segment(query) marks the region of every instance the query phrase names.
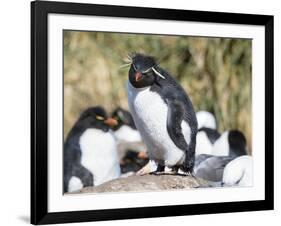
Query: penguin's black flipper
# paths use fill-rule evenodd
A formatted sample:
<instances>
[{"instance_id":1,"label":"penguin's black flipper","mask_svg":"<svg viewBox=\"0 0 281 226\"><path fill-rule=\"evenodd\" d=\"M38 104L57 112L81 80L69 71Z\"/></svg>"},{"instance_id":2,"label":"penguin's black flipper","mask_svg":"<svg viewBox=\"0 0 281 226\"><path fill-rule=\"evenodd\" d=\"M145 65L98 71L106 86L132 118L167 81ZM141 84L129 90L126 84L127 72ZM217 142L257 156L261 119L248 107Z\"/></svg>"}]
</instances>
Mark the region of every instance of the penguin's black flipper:
<instances>
[{"instance_id":1,"label":"penguin's black flipper","mask_svg":"<svg viewBox=\"0 0 281 226\"><path fill-rule=\"evenodd\" d=\"M94 181L93 174L87 169L81 165L77 166L76 166L74 170L74 175L79 178L80 178L81 182L82 180L83 187L94 186Z\"/></svg>"},{"instance_id":2,"label":"penguin's black flipper","mask_svg":"<svg viewBox=\"0 0 281 226\"><path fill-rule=\"evenodd\" d=\"M188 145L186 141L182 132L181 124L183 120L184 114L184 108L183 103L175 98L165 98L166 102L168 106L167 123L167 130L169 135L176 146L180 149L184 151L188 150Z\"/></svg>"}]
</instances>

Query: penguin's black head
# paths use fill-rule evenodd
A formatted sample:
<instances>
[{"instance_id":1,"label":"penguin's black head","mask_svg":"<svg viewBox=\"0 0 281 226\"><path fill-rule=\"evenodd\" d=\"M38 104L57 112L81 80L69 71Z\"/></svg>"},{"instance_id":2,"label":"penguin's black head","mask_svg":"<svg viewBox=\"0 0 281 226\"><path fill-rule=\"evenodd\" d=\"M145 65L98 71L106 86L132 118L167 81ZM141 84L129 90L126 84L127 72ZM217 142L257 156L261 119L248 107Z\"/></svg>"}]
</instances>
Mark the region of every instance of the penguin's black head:
<instances>
[{"instance_id":1,"label":"penguin's black head","mask_svg":"<svg viewBox=\"0 0 281 226\"><path fill-rule=\"evenodd\" d=\"M85 110L80 116L77 123L84 128L95 128L100 129L106 132L111 128L109 127L113 127L118 124L116 120L112 118L108 118L107 115L106 111L101 107L97 106L98 107L92 107Z\"/></svg>"},{"instance_id":2,"label":"penguin's black head","mask_svg":"<svg viewBox=\"0 0 281 226\"><path fill-rule=\"evenodd\" d=\"M111 117L116 120L117 120L118 124L112 128L115 130L119 129L122 125L127 125L134 129L136 129L133 119L130 113L131 112L129 112L125 110L120 107L117 107L113 112Z\"/></svg>"},{"instance_id":3,"label":"penguin's black head","mask_svg":"<svg viewBox=\"0 0 281 226\"><path fill-rule=\"evenodd\" d=\"M122 173L135 172L139 171L139 170L147 164L149 160L148 157L145 153L141 152L138 153L134 151L128 150L125 155L121 160L120 163L121 171Z\"/></svg>"},{"instance_id":4,"label":"penguin's black head","mask_svg":"<svg viewBox=\"0 0 281 226\"><path fill-rule=\"evenodd\" d=\"M229 154L232 155L239 156L243 155L247 155L246 146L246 139L243 133L237 130L230 130L228 135L228 139L230 150L232 153Z\"/></svg>"},{"instance_id":5,"label":"penguin's black head","mask_svg":"<svg viewBox=\"0 0 281 226\"><path fill-rule=\"evenodd\" d=\"M129 72L129 80L132 85L136 88L142 88L150 86L156 81L158 75L159 76L163 78L165 77L158 72L157 71L157 66L156 62L154 58L150 56L146 56L142 54L136 54L132 56L132 61L131 66Z\"/></svg>"}]
</instances>

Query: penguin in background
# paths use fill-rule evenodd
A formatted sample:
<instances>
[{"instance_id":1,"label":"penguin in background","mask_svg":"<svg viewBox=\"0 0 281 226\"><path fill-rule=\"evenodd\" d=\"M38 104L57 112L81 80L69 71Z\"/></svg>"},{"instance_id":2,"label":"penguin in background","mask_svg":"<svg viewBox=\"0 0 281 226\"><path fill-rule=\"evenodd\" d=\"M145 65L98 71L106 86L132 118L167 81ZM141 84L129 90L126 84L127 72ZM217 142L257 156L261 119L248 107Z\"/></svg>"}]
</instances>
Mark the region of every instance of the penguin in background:
<instances>
[{"instance_id":1,"label":"penguin in background","mask_svg":"<svg viewBox=\"0 0 281 226\"><path fill-rule=\"evenodd\" d=\"M229 186L252 186L253 184L253 160L252 156L246 155L245 155L234 159L234 160L228 163L225 168L223 174L222 182L222 186L226 187Z\"/></svg>"},{"instance_id":2,"label":"penguin in background","mask_svg":"<svg viewBox=\"0 0 281 226\"><path fill-rule=\"evenodd\" d=\"M101 107L91 107L84 111L80 116L70 131L66 139L64 146L64 168L63 172L64 176L63 187L64 192L69 192L81 189L81 188L89 186L96 186L105 182L120 177L120 169L116 146L116 141L110 129L113 126L117 124L116 120L107 117L105 110Z\"/></svg>"},{"instance_id":3,"label":"penguin in background","mask_svg":"<svg viewBox=\"0 0 281 226\"><path fill-rule=\"evenodd\" d=\"M197 145L196 146L196 156L202 154L212 154L214 143L219 139L221 135L217 130L205 127L203 127L198 130L196 140Z\"/></svg>"},{"instance_id":4,"label":"penguin in background","mask_svg":"<svg viewBox=\"0 0 281 226\"><path fill-rule=\"evenodd\" d=\"M149 159L154 161L157 165L156 174L164 171L166 166L170 168L176 173L180 169L186 173L193 173L197 127L197 121L193 106L188 96L180 84L178 84L172 76L158 65L153 57L140 54L134 54L131 58L131 64L128 75L129 79L128 84L128 98L129 108L137 128L138 129L147 148Z\"/></svg>"},{"instance_id":5,"label":"penguin in background","mask_svg":"<svg viewBox=\"0 0 281 226\"><path fill-rule=\"evenodd\" d=\"M120 164L122 176L130 175L135 173L141 168L149 161L147 156L145 147L142 141L141 136L139 132L136 127L130 112L120 107L118 107L112 112L111 117L116 120L117 120L118 124L113 127L114 134L117 139L118 144L117 145L118 152L120 159Z\"/></svg>"},{"instance_id":6,"label":"penguin in background","mask_svg":"<svg viewBox=\"0 0 281 226\"><path fill-rule=\"evenodd\" d=\"M197 119L198 123L198 130L204 127L207 128L213 129L215 130L217 129L216 120L214 116L211 112L205 111L198 111L196 114Z\"/></svg>"},{"instance_id":7,"label":"penguin in background","mask_svg":"<svg viewBox=\"0 0 281 226\"><path fill-rule=\"evenodd\" d=\"M113 119L117 120L118 124L115 126L113 128L114 133L118 141L127 142L140 142L142 141L141 136L135 125L135 124L131 115L130 112L129 112L125 110L120 107L117 107L113 112L111 116Z\"/></svg>"},{"instance_id":8,"label":"penguin in background","mask_svg":"<svg viewBox=\"0 0 281 226\"><path fill-rule=\"evenodd\" d=\"M137 152L129 150L128 150L125 155L121 160L120 164L122 176L124 174L134 174L137 172L149 162L149 161L148 157L141 152Z\"/></svg>"},{"instance_id":9,"label":"penguin in background","mask_svg":"<svg viewBox=\"0 0 281 226\"><path fill-rule=\"evenodd\" d=\"M231 130L222 134L222 135L215 143L213 147L212 154L201 154L196 156L195 163L195 169L194 171L196 176L210 181L222 181L224 170L228 163L229 163L238 157L247 155L246 140L245 136L240 131L236 130Z\"/></svg>"},{"instance_id":10,"label":"penguin in background","mask_svg":"<svg viewBox=\"0 0 281 226\"><path fill-rule=\"evenodd\" d=\"M198 123L198 130L196 140L196 156L202 154L212 154L212 152L213 146L216 140L220 137L220 133L217 130L216 120L213 114L209 112L205 111L198 111L196 114L197 119Z\"/></svg>"},{"instance_id":11,"label":"penguin in background","mask_svg":"<svg viewBox=\"0 0 281 226\"><path fill-rule=\"evenodd\" d=\"M217 182L222 181L222 178L224 170L227 164L233 160L234 159L233 157L225 156L215 156L204 154L200 154L202 155L196 156L194 172L195 176L209 181Z\"/></svg>"},{"instance_id":12,"label":"penguin in background","mask_svg":"<svg viewBox=\"0 0 281 226\"><path fill-rule=\"evenodd\" d=\"M238 130L228 130L230 131L225 131L215 142L213 146L212 153L212 155L220 156L224 156L237 157L243 155L247 155L247 148L246 139L243 133Z\"/></svg>"}]
</instances>

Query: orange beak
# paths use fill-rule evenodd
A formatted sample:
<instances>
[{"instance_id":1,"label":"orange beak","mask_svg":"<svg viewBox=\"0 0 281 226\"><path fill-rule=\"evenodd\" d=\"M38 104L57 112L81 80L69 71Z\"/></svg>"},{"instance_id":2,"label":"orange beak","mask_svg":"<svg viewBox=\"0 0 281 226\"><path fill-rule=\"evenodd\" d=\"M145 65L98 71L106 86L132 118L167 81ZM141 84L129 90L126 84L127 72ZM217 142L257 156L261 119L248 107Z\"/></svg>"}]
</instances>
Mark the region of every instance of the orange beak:
<instances>
[{"instance_id":1,"label":"orange beak","mask_svg":"<svg viewBox=\"0 0 281 226\"><path fill-rule=\"evenodd\" d=\"M118 124L117 120L116 120L112 118L108 118L103 122L106 124L112 127L118 125Z\"/></svg>"},{"instance_id":2,"label":"orange beak","mask_svg":"<svg viewBox=\"0 0 281 226\"><path fill-rule=\"evenodd\" d=\"M135 76L135 80L137 83L140 79L141 81L142 76L143 75L139 72L136 72Z\"/></svg>"},{"instance_id":3,"label":"orange beak","mask_svg":"<svg viewBox=\"0 0 281 226\"><path fill-rule=\"evenodd\" d=\"M149 158L148 157L146 153L146 151L140 151L138 154L138 158L143 159Z\"/></svg>"}]
</instances>

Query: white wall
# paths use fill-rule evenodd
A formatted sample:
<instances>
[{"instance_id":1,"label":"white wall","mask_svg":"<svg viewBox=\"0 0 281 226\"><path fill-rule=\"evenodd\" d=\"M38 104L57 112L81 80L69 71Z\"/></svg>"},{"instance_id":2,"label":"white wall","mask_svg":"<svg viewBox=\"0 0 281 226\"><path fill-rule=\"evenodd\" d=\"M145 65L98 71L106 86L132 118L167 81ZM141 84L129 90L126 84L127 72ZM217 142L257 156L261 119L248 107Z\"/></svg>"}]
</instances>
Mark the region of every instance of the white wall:
<instances>
[{"instance_id":1,"label":"white wall","mask_svg":"<svg viewBox=\"0 0 281 226\"><path fill-rule=\"evenodd\" d=\"M29 162L30 155L29 148L29 128L30 122L29 118L30 78L30 5L28 0L21 0L7 1L1 1L0 26L1 24L0 43L0 117L0 153L2 157L0 163L0 217L0 225L21 225L26 224L29 220L29 202L30 198L29 193ZM155 0L146 1L142 0L97 0L89 1L79 1L82 2L90 2L104 4L112 4L185 9L211 11L222 11L244 13L269 14L275 15L275 123L275 164L276 180L279 175L281 168L276 160L280 159L281 155L278 152L281 147L279 135L281 134L280 127L281 123L280 118L281 113L280 102L281 82L279 65L281 61L280 40L281 40L280 27L281 7L278 6L278 0L255 1L235 0L229 1L221 0L198 0L194 1L180 0L167 1ZM281 220L280 179L275 181L275 211L236 213L213 215L144 219L94 223L97 225L125 225L137 224L148 225L152 224L157 225L201 225L210 224L213 220L218 226L227 224L231 226L245 223L258 224L269 224ZM89 225L92 223L87 223L83 225Z\"/></svg>"}]
</instances>

